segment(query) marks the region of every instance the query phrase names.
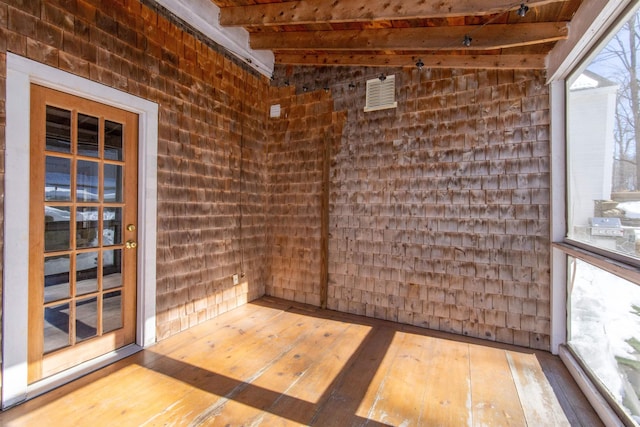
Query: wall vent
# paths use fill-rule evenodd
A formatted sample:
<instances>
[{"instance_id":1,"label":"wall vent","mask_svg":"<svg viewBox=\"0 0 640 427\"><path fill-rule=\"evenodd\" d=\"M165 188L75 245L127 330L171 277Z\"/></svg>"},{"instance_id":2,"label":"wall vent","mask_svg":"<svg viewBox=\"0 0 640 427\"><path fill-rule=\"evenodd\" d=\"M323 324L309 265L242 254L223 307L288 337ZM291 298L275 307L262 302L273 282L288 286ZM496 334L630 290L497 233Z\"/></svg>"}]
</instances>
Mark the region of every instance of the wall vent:
<instances>
[{"instance_id":1,"label":"wall vent","mask_svg":"<svg viewBox=\"0 0 640 427\"><path fill-rule=\"evenodd\" d=\"M279 118L281 115L281 105L279 104L275 104L270 106L270 118Z\"/></svg>"},{"instance_id":2,"label":"wall vent","mask_svg":"<svg viewBox=\"0 0 640 427\"><path fill-rule=\"evenodd\" d=\"M397 103L395 100L395 75L390 75L383 79L377 78L366 81L366 104L364 110L366 112L374 111L392 108L397 108Z\"/></svg>"}]
</instances>

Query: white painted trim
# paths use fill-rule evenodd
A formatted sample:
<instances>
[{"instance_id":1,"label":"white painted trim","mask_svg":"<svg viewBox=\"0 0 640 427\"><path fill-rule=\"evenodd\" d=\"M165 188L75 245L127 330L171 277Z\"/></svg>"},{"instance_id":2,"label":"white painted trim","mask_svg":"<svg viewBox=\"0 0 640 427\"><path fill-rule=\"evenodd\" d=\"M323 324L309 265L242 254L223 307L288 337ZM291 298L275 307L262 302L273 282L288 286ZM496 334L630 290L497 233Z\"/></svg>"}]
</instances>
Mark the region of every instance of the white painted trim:
<instances>
[{"instance_id":1,"label":"white painted trim","mask_svg":"<svg viewBox=\"0 0 640 427\"><path fill-rule=\"evenodd\" d=\"M557 43L547 57L547 68L548 82L560 79L566 79L577 67L616 22L622 24L620 17L627 14L630 6L634 5L636 0L584 0L575 15L572 19L568 38Z\"/></svg>"},{"instance_id":2,"label":"white painted trim","mask_svg":"<svg viewBox=\"0 0 640 427\"><path fill-rule=\"evenodd\" d=\"M156 342L156 265L157 243L157 153L158 131L158 106L154 103L148 103L150 108L146 114L139 113L139 141L144 143L139 146L138 173L139 196L138 205L138 260L137 279L138 285L137 298L137 312L139 313L137 321L137 344L143 347L150 346Z\"/></svg>"},{"instance_id":3,"label":"white painted trim","mask_svg":"<svg viewBox=\"0 0 640 427\"><path fill-rule=\"evenodd\" d=\"M550 83L550 95L551 111L555 112L551 116L551 187L551 242L561 242L566 234L566 125L565 103L566 93L564 80L558 80ZM566 343L567 337L567 294L566 283L567 279L566 262L566 255L556 248L552 248L550 256L551 268L551 293L550 297L551 309L551 350L552 354L558 354L559 346Z\"/></svg>"},{"instance_id":4,"label":"white painted trim","mask_svg":"<svg viewBox=\"0 0 640 427\"><path fill-rule=\"evenodd\" d=\"M275 61L273 52L266 50L252 50L249 41L249 33L243 28L228 27L224 28L219 24L220 9L210 0L154 0L159 4L214 41L228 50L233 54L265 76L271 78L273 74Z\"/></svg>"},{"instance_id":5,"label":"white painted trim","mask_svg":"<svg viewBox=\"0 0 640 427\"><path fill-rule=\"evenodd\" d=\"M8 53L7 58L6 99L6 140L5 163L4 236L4 254L2 340L2 407L10 406L26 399L28 316L28 294L27 290L29 249L28 220L29 204L29 140L25 145L23 135L29 132L29 121L30 99L24 94L29 92L29 77L10 66L11 58Z\"/></svg>"},{"instance_id":6,"label":"white painted trim","mask_svg":"<svg viewBox=\"0 0 640 427\"><path fill-rule=\"evenodd\" d=\"M565 346L561 346L559 350L559 356L593 408L606 426L611 427L621 427L625 426L618 416L598 390L588 377L572 354Z\"/></svg>"},{"instance_id":7,"label":"white painted trim","mask_svg":"<svg viewBox=\"0 0 640 427\"><path fill-rule=\"evenodd\" d=\"M136 113L139 117L139 180L138 311L136 344L142 347L153 344L156 340L155 301L156 279L157 185L157 148L158 108L157 104L22 57L7 52L7 70L5 178L5 193L4 214L5 222L3 311L2 408L18 403L27 397L28 249L29 175L30 117L30 84L35 83Z\"/></svg>"}]
</instances>

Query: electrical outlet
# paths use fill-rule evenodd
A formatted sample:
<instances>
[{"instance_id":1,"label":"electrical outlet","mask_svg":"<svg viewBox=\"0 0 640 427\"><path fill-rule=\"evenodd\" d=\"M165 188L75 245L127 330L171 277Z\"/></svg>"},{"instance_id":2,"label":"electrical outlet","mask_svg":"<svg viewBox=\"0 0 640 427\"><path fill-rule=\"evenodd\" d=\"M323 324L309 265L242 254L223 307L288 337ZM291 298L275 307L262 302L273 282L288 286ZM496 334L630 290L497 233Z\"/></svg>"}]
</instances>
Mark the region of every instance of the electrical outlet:
<instances>
[{"instance_id":1,"label":"electrical outlet","mask_svg":"<svg viewBox=\"0 0 640 427\"><path fill-rule=\"evenodd\" d=\"M234 274L232 277L233 279L233 283L234 285L238 285L239 283L239 278L238 274Z\"/></svg>"}]
</instances>

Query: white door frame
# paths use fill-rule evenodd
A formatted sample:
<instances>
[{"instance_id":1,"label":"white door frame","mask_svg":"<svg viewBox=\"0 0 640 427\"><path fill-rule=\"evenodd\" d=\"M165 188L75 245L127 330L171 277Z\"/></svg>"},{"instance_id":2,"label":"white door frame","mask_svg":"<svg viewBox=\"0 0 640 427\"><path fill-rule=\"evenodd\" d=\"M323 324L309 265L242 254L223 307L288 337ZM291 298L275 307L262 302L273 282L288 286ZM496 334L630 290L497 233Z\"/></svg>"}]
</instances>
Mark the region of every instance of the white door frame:
<instances>
[{"instance_id":1,"label":"white door frame","mask_svg":"<svg viewBox=\"0 0 640 427\"><path fill-rule=\"evenodd\" d=\"M4 267L2 301L2 407L7 408L115 360L154 343L156 339L155 301L156 293L157 170L158 105L118 90L11 53L7 53L6 104L6 133L4 207ZM28 290L29 229L30 129L30 86L34 83L133 112L139 115L138 235L137 317L136 344L130 348L118 351L31 385L27 384Z\"/></svg>"}]
</instances>

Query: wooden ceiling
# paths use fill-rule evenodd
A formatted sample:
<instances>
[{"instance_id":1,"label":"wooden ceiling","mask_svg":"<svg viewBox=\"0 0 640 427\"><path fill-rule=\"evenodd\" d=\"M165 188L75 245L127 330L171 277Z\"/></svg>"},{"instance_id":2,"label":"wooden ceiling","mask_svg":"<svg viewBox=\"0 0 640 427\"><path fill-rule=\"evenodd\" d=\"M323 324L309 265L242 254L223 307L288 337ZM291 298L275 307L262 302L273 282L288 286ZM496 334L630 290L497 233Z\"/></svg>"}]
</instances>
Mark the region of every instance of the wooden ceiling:
<instances>
[{"instance_id":1,"label":"wooden ceiling","mask_svg":"<svg viewBox=\"0 0 640 427\"><path fill-rule=\"evenodd\" d=\"M318 0L212 0L220 9L220 24L224 27L243 27L250 32L250 48L272 50L277 64L317 65L394 66L413 66L420 61L427 67L476 68L545 68L545 58L557 41L567 38L571 19L583 0L539 0L519 1L497 0ZM517 14L522 4L529 9L523 17ZM465 46L463 41L467 35L471 40L469 46Z\"/></svg>"}]
</instances>

